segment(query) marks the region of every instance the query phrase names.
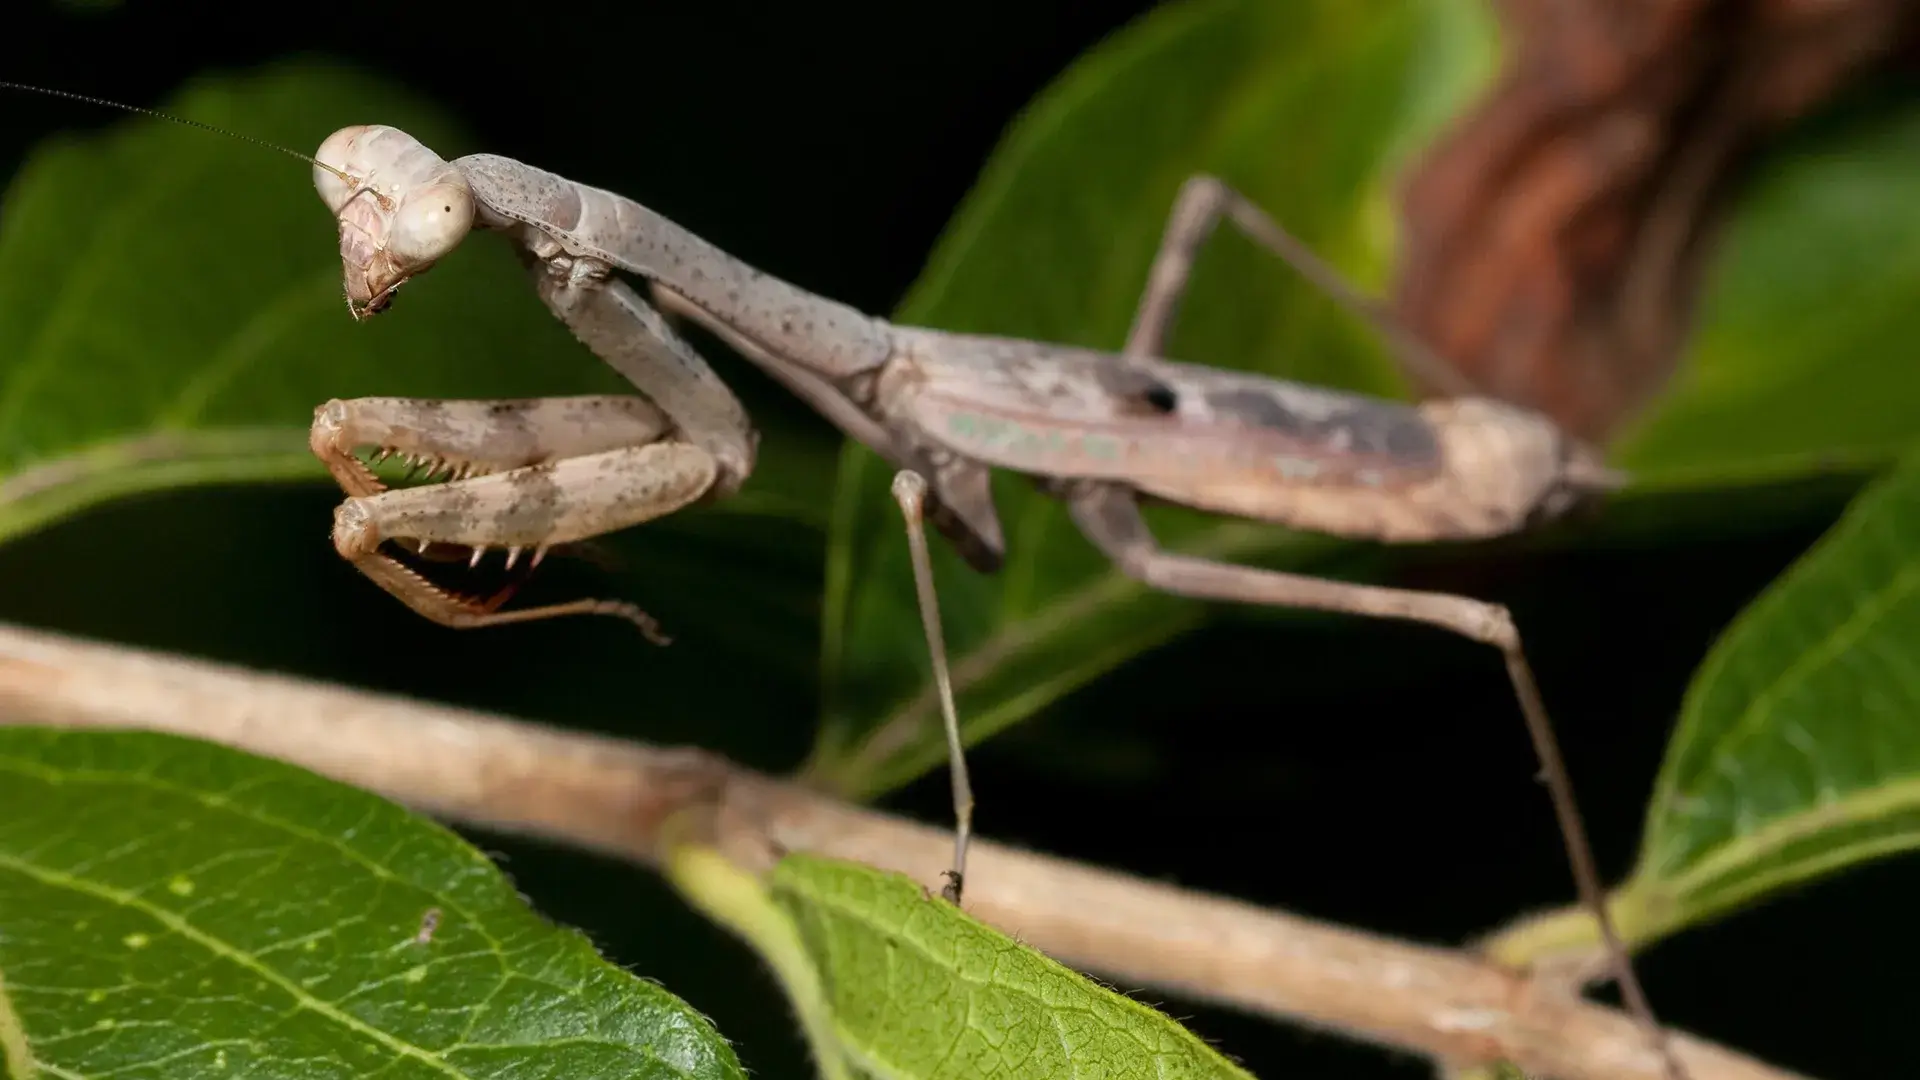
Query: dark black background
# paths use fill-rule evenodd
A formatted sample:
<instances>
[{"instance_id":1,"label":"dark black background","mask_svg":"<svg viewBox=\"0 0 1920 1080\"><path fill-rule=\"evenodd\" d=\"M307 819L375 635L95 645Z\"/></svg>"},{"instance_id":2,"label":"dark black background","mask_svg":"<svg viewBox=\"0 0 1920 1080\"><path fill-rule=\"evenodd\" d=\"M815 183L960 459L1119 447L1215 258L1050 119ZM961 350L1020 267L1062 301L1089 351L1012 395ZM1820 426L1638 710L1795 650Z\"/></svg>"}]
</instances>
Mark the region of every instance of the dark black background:
<instances>
[{"instance_id":1,"label":"dark black background","mask_svg":"<svg viewBox=\"0 0 1920 1080\"><path fill-rule=\"evenodd\" d=\"M89 15L15 4L1 33L5 77L153 105L193 74L306 54L338 58L398 79L457 113L487 148L636 196L768 271L875 312L897 302L1002 130L1027 100L1079 53L1149 5L1036 0L890 6L708 3L552 4L485 14L482 5L144 5ZM1135 663L977 753L982 826L989 835L1387 933L1455 943L1524 909L1566 902L1572 887L1521 727L1493 655L1426 630L1334 620L1302 630L1228 615L1217 625ZM643 727L606 719L581 683L631 652L619 629L554 624L463 636L424 624L357 579L321 543L335 493L319 488L184 492L104 508L0 550L0 618L672 741L702 741L764 768L790 768L807 748L815 690L806 672L740 673L779 715L702 740L698 714ZM1511 603L1536 658L1608 876L1626 873L1669 724L1689 673L1724 623L1830 523L1848 488L1824 483L1774 498L1689 508L1687 528L1658 530L1659 544L1605 516L1579 545L1502 546L1414 579ZM1801 1071L1828 1078L1897 1076L1920 1062L1906 1025L1920 999L1906 973L1920 956L1907 914L1920 898L1920 867L1900 859L1848 874L1658 946L1642 962L1650 993L1668 1020ZM611 955L690 999L731 1036L756 1075L798 1077L809 1071L775 985L746 951L681 907L649 873L534 844L483 836L539 909L588 931ZM1149 993L1261 1076L1429 1076L1423 1062ZM0 100L0 166L52 130L104 126L119 116L14 95ZM890 807L940 821L946 780L934 775L889 801ZM817 573L817 549L792 553L795 578Z\"/></svg>"}]
</instances>

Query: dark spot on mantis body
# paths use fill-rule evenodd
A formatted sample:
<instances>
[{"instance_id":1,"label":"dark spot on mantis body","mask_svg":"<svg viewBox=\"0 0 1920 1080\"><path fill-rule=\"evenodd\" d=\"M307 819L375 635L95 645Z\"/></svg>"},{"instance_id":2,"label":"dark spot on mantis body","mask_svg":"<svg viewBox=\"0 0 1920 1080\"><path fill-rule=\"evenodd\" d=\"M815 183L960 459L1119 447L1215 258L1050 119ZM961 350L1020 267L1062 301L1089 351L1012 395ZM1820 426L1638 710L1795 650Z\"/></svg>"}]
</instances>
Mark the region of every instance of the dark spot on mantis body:
<instances>
[{"instance_id":1,"label":"dark spot on mantis body","mask_svg":"<svg viewBox=\"0 0 1920 1080\"><path fill-rule=\"evenodd\" d=\"M1386 433L1387 451L1394 456L1426 460L1438 457L1439 448L1437 438L1431 427L1422 419L1416 418L1413 422L1393 425Z\"/></svg>"},{"instance_id":2,"label":"dark spot on mantis body","mask_svg":"<svg viewBox=\"0 0 1920 1080\"><path fill-rule=\"evenodd\" d=\"M1102 387L1130 411L1148 413L1154 415L1170 415L1178 409L1179 396L1174 388L1140 368L1125 363L1103 363L1093 369L1095 377Z\"/></svg>"},{"instance_id":3,"label":"dark spot on mantis body","mask_svg":"<svg viewBox=\"0 0 1920 1080\"><path fill-rule=\"evenodd\" d=\"M1263 428L1317 448L1344 455L1390 459L1397 464L1433 466L1440 462L1441 451L1437 436L1420 412L1399 403L1355 398L1334 407L1315 402L1293 406L1280 391L1230 390L1206 394L1207 402L1217 415L1238 419L1249 426Z\"/></svg>"},{"instance_id":4,"label":"dark spot on mantis body","mask_svg":"<svg viewBox=\"0 0 1920 1080\"><path fill-rule=\"evenodd\" d=\"M1178 396L1172 388L1164 384L1156 383L1145 390L1141 398L1148 406L1163 414L1170 414L1176 411L1178 404Z\"/></svg>"}]
</instances>

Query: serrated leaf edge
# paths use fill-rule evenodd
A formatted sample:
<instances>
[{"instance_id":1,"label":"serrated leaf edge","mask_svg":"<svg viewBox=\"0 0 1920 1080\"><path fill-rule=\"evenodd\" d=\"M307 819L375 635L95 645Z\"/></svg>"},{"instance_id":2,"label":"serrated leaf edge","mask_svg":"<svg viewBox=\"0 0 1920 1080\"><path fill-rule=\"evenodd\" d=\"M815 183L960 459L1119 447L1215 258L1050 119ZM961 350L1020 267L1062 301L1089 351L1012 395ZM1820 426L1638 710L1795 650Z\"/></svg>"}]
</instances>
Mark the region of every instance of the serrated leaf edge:
<instances>
[{"instance_id":1,"label":"serrated leaf edge","mask_svg":"<svg viewBox=\"0 0 1920 1080\"><path fill-rule=\"evenodd\" d=\"M37 865L6 852L0 852L0 868L18 872L49 886L83 894L137 912L289 994L304 1007L403 1056L421 1061L435 1071L451 1077L468 1078L468 1074L440 1059L438 1055L401 1040L342 1011L226 941L200 929L181 916L157 906L136 894ZM94 775L118 783L142 785L186 797L214 809L238 813L240 809L225 799L211 800L205 793L184 789L149 776L120 772L97 774L85 769L52 770L18 758L0 760L0 770L38 775L55 783ZM335 840L270 815L248 811L248 818L323 845L379 874L391 877L391 872L366 860L363 856ZM448 905L466 923L476 927L482 924L457 906Z\"/></svg>"},{"instance_id":2,"label":"serrated leaf edge","mask_svg":"<svg viewBox=\"0 0 1920 1080\"><path fill-rule=\"evenodd\" d=\"M472 1080L471 1075L439 1059L454 1050L478 1046L497 1049L516 1044L461 1044L436 1052L415 1046L356 1019L321 1001L228 943L197 930L183 918L140 899L137 895L40 868L0 851L0 869L13 869L55 887L69 888L139 912L282 989L323 1018L336 1021L408 1057L417 1058L449 1077ZM333 837L254 807L237 806L228 795L215 795L140 772L83 768L52 769L30 759L0 753L0 772L9 770L61 782L88 780L143 786L200 803L210 809L244 815L253 822L274 828L326 848L380 876L400 880L425 891L436 891L430 886L397 874ZM499 867L449 829L429 819L416 819L453 842L461 856L499 879ZM500 944L469 909L444 896L438 901L448 912L480 934L496 957L506 958ZM675 1001L706 1031L724 1043L724 1037L686 1004L657 983L627 974L637 985ZM622 1047L657 1062L675 1075L690 1076L691 1072L651 1048ZM339 782L271 758L256 758L332 785ZM583 935L540 920L549 930L566 935L598 957ZM195 743L200 740L165 734L162 740ZM251 783L231 789L242 792ZM529 908L524 914L539 919ZM61 729L39 729L49 734Z\"/></svg>"},{"instance_id":3,"label":"serrated leaf edge","mask_svg":"<svg viewBox=\"0 0 1920 1080\"><path fill-rule=\"evenodd\" d=\"M1756 627L1771 619L1804 577L1819 570L1831 551L1851 542L1874 526L1880 505L1902 480L1899 470L1874 483L1851 502L1841 519L1772 582L1763 593L1740 612L1712 646L1687 688L1672 743L1651 797L1636 876L1659 881L1663 824L1674 816L1686 816L1686 799L1678 773L1677 740L1692 730L1709 687L1716 686L1737 648ZM1884 610L1888 594L1905 594L1920 586L1920 564L1909 563L1886 581L1873 598L1812 642L1754 693L1736 721L1718 738L1698 772L1703 775L1719 759L1730 736L1749 737L1756 711L1775 696L1781 683L1806 669L1808 656L1829 657L1836 642L1864 619L1869 622ZM1811 811L1796 811L1774 820L1789 821ZM1720 857L1716 854L1695 858L1695 867ZM1712 850L1719 851L1738 846L1738 838Z\"/></svg>"},{"instance_id":4,"label":"serrated leaf edge","mask_svg":"<svg viewBox=\"0 0 1920 1080\"><path fill-rule=\"evenodd\" d=\"M1190 1041L1199 1058L1211 1057L1219 1076L1253 1080L1252 1075L1229 1059L1205 1039L1169 1015L1088 976L1019 941L944 900L934 899L925 887L903 873L848 860L796 853L781 860L789 868L806 864L851 869L871 876L876 884L886 887L917 890L933 913L970 924L976 931L1003 940L1006 949L1029 952L1040 964L1084 987L1090 994L1106 996L1115 1007L1176 1031ZM876 922L869 912L820 891L808 876L789 873L781 875L769 890L783 890L812 905L874 929L914 951L942 970L952 971L954 959L934 954L924 943L898 929ZM1027 989L991 983L1004 991L1032 1000L1050 1017L1057 1017L1057 1005ZM875 1062L851 1044L843 1043L847 1054L855 1056L872 1075L904 1076L900 1069L874 1068ZM979 985L982 981L953 973L953 981Z\"/></svg>"}]
</instances>

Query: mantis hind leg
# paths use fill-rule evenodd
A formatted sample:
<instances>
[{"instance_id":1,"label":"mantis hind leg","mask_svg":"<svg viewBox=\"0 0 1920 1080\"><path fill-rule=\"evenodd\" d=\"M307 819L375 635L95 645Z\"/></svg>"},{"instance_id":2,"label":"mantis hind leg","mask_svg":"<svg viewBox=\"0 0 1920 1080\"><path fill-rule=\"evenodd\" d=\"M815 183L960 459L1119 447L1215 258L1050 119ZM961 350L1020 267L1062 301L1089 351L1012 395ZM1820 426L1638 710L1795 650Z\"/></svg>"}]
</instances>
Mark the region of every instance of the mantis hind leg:
<instances>
[{"instance_id":1,"label":"mantis hind leg","mask_svg":"<svg viewBox=\"0 0 1920 1080\"><path fill-rule=\"evenodd\" d=\"M1594 917L1628 1011L1641 1023L1670 1080L1684 1080L1688 1075L1653 1012L1606 905L1605 892L1558 744L1514 622L1504 607L1461 596L1341 582L1236 565L1171 553L1161 548L1140 513L1131 491L1108 484L1086 484L1065 493L1077 527L1127 575L1162 592L1205 600L1258 604L1422 622L1500 649L1535 750L1541 762L1582 904Z\"/></svg>"},{"instance_id":2,"label":"mantis hind leg","mask_svg":"<svg viewBox=\"0 0 1920 1080\"><path fill-rule=\"evenodd\" d=\"M1250 200L1213 175L1198 174L1185 181L1169 215L1124 351L1129 355L1162 356L1200 248L1223 218L1260 246L1278 257L1346 310L1366 323L1393 351L1399 362L1411 375L1453 396L1472 395L1476 389L1449 363L1399 322L1380 302L1359 291L1347 278Z\"/></svg>"}]
</instances>

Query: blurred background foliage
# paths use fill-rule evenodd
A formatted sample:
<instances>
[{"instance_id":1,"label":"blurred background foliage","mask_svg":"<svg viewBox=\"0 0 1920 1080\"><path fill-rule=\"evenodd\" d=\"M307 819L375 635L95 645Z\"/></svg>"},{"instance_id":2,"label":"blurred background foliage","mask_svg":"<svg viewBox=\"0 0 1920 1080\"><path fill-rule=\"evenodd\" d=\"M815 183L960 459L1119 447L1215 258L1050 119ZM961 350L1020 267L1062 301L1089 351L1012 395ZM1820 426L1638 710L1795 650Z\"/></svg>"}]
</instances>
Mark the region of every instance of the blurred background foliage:
<instances>
[{"instance_id":1,"label":"blurred background foliage","mask_svg":"<svg viewBox=\"0 0 1920 1080\"><path fill-rule=\"evenodd\" d=\"M459 634L425 623L357 576L325 542L336 493L320 476L303 447L311 407L331 396L588 393L620 384L546 316L497 239L482 237L405 291L389 317L355 326L338 303L333 231L299 163L180 128L130 127L115 113L13 95L0 136L0 366L0 618L723 753L942 821L946 789L921 734L875 752L867 739L912 702L925 668L884 470L722 347L705 350L765 431L759 474L741 498L616 538L617 567L557 562L538 595L621 595L651 609L677 638L662 651L599 619ZM1150 4L988 3L962 10L580 5L564 43L446 24L437 11L400 8L286 31L236 4L191 20L143 5L23 8L5 47L7 78L152 105L308 150L344 123L397 122L450 157L488 149L633 196L760 267L839 300L933 325L1117 346L1176 187L1196 167L1222 173L1372 288L1393 253L1392 180L1408 154L1486 85L1499 45L1485 12L1466 0L1221 0L1170 5L1048 83ZM1904 845L1902 785L1920 750L1882 737L1906 719L1905 578L1920 539L1899 526L1914 482L1903 473L1831 545L1779 619L1806 632L1786 646L1751 614L1718 666L1754 673L1682 696L1717 636L1920 431L1911 364L1920 155L1911 86L1883 78L1794 130L1758 167L1711 275L1700 333L1672 390L1618 450L1646 484L1600 511L1533 537L1453 549L1392 553L1168 514L1164 534L1264 562L1459 591L1511 604L1533 655L1609 880L1629 876L1670 732L1708 748L1740 716L1776 734L1853 697L1875 727L1846 728L1852 773L1775 761L1758 798L1705 791L1739 827L1713 843L1661 802L1637 883L1701 882L1701 913L1739 889L1738 870L1833 864L1839 848L1742 860L1728 845L1837 792L1881 792L1892 808L1846 851L1856 857ZM963 655L1010 635L1021 644L962 697L976 735L981 828L995 837L1387 933L1457 942L1571 895L1564 857L1496 657L1425 628L1170 604L1115 584L1052 508L1012 481L998 487L1014 562L991 581L941 559L950 640ZM1641 961L1651 996L1667 1020L1815 1076L1872 1076L1917 1057L1905 1035L1920 867L1892 858L1663 941ZM793 1023L759 962L638 870L523 842L482 837L534 904L706 1012L759 1075L807 1075ZM1181 357L1392 393L1398 376L1363 334L1249 245L1223 237L1204 263L1173 350ZM1329 1038L1174 1001L1167 1008L1260 1075L1415 1076L1428 1068ZM1838 659L1826 693L1753 707L1766 678L1863 621L1877 670ZM20 480L77 459L83 480L52 487ZM1712 773L1678 754L1663 791Z\"/></svg>"}]
</instances>

